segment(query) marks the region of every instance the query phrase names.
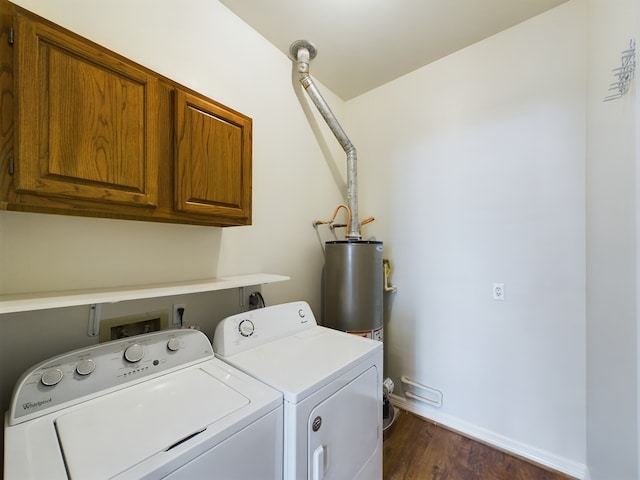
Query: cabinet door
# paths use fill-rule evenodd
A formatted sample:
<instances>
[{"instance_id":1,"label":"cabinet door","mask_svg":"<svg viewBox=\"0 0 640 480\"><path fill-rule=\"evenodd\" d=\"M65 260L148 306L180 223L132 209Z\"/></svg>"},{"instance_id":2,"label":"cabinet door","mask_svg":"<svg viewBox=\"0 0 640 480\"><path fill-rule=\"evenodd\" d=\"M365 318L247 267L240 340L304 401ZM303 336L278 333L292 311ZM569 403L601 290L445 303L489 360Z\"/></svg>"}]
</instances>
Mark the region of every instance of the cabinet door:
<instances>
[{"instance_id":1,"label":"cabinet door","mask_svg":"<svg viewBox=\"0 0 640 480\"><path fill-rule=\"evenodd\" d=\"M88 200L104 203L153 207L157 205L158 185L158 131L157 98L158 80L132 64L126 64L108 51L19 13L16 18L16 90L20 93L17 97L17 130L16 192L47 197Z\"/></svg>"},{"instance_id":2,"label":"cabinet door","mask_svg":"<svg viewBox=\"0 0 640 480\"><path fill-rule=\"evenodd\" d=\"M251 219L251 119L200 97L181 90L176 90L176 176L175 180L176 207L178 211L238 219L238 223L249 224Z\"/></svg>"}]
</instances>

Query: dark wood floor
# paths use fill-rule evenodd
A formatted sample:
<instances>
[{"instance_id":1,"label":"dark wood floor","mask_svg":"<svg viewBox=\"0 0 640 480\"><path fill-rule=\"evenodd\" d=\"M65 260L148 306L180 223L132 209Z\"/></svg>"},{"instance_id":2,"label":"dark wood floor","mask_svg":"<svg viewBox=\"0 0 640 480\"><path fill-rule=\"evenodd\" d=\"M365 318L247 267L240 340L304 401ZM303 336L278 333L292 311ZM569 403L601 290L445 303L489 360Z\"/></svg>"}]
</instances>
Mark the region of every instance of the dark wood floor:
<instances>
[{"instance_id":1,"label":"dark wood floor","mask_svg":"<svg viewBox=\"0 0 640 480\"><path fill-rule=\"evenodd\" d=\"M538 466L460 435L406 411L397 410L395 422L384 434L384 480L576 480L571 477L544 469Z\"/></svg>"}]
</instances>

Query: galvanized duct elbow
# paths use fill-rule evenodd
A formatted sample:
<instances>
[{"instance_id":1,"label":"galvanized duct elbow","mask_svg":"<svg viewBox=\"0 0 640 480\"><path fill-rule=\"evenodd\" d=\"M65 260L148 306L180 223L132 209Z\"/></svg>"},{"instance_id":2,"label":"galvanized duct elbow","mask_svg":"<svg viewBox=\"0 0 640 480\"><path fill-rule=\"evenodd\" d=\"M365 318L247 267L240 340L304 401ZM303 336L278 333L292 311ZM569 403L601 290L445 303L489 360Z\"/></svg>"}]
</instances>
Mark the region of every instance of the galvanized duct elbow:
<instances>
[{"instance_id":1,"label":"galvanized duct elbow","mask_svg":"<svg viewBox=\"0 0 640 480\"><path fill-rule=\"evenodd\" d=\"M309 74L309 63L317 54L317 50L313 44L305 40L298 40L291 44L289 50L292 57L297 63L297 70L300 82L345 152L347 156L347 205L351 212L351 218L346 237L350 240L361 240L359 229L357 178L357 152L355 147L349 139L313 81Z\"/></svg>"}]
</instances>

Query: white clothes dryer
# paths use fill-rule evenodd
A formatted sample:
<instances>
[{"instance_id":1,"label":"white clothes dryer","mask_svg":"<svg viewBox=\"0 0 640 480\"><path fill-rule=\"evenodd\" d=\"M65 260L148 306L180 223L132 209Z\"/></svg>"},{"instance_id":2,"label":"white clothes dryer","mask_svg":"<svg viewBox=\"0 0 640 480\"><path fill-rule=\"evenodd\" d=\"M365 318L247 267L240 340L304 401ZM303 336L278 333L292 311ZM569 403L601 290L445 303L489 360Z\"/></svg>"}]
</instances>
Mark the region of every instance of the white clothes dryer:
<instances>
[{"instance_id":1,"label":"white clothes dryer","mask_svg":"<svg viewBox=\"0 0 640 480\"><path fill-rule=\"evenodd\" d=\"M4 480L102 479L282 479L283 417L282 394L215 358L208 338L197 330L168 330L105 343L70 352L43 362L23 374L14 391L10 408L5 417Z\"/></svg>"},{"instance_id":2,"label":"white clothes dryer","mask_svg":"<svg viewBox=\"0 0 640 480\"><path fill-rule=\"evenodd\" d=\"M213 344L217 357L282 392L284 396L284 478L288 480L351 479L382 480L382 383L383 343L317 325L314 315L307 303L300 301L254 310L229 317L219 323L215 332Z\"/></svg>"}]
</instances>

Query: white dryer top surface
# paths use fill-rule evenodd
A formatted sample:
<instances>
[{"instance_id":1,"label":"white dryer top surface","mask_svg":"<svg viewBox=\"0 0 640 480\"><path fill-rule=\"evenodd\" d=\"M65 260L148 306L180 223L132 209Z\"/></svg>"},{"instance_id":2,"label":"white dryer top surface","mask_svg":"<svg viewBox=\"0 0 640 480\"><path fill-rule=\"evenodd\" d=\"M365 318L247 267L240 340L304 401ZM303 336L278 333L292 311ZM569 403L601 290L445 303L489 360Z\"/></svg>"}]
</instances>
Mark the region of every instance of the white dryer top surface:
<instances>
[{"instance_id":1,"label":"white dryer top surface","mask_svg":"<svg viewBox=\"0 0 640 480\"><path fill-rule=\"evenodd\" d=\"M370 361L373 365L376 353L381 351L383 347L381 342L368 339L320 326L315 326L302 331L224 358L224 360L282 392L286 401L297 403L337 378L361 362Z\"/></svg>"}]
</instances>

